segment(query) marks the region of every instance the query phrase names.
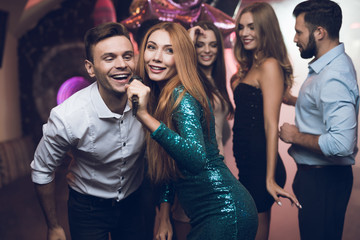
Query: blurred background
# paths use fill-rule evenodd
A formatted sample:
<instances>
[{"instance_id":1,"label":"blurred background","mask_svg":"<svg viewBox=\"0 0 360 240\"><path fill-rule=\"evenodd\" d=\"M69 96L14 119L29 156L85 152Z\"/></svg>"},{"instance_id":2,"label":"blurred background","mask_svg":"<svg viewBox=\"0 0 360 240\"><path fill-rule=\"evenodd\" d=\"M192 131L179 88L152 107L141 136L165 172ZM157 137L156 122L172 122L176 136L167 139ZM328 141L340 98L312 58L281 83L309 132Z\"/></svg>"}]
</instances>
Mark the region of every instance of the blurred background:
<instances>
[{"instance_id":1,"label":"blurred background","mask_svg":"<svg viewBox=\"0 0 360 240\"><path fill-rule=\"evenodd\" d=\"M76 91L90 84L92 80L88 76L84 67L83 36L88 29L100 23L110 21L123 22L134 36L134 43L141 40L142 32L153 19L164 21L178 21L187 27L196 21L205 19L214 21L223 33L226 43L227 80L237 69L232 53L234 19L244 6L255 1L249 0L213 0L205 1L195 0L189 1L181 0L23 0L0 0L0 239L46 239L46 226L31 183L29 165L36 146L42 135L42 125L46 122L51 109ZM301 0L267 0L273 7L278 17L287 48L294 67L295 83L292 92L296 96L307 74L307 60L302 59L293 41L295 20L292 16L293 9ZM360 1L346 0L337 0L343 11L343 23L339 39L345 43L345 49L352 59L358 74L360 69ZM289 201L283 199L283 207L273 206L270 240L280 239L295 240L300 239L297 223L297 209L291 206ZM357 240L360 235L360 168L358 155L354 169L354 185L346 216L343 240ZM59 203L58 210L62 222L68 232L66 207L67 191L65 179L66 167L59 169L57 180L58 192L57 199ZM287 153L288 145L280 141L279 150L285 164L287 175L286 189L292 191L291 185L296 169L294 161ZM232 138L231 133L232 121L229 121L225 141L225 161L236 177L237 171L232 153ZM281 111L280 126L284 122L294 123L295 108L283 105ZM231 89L228 93L232 99Z\"/></svg>"}]
</instances>

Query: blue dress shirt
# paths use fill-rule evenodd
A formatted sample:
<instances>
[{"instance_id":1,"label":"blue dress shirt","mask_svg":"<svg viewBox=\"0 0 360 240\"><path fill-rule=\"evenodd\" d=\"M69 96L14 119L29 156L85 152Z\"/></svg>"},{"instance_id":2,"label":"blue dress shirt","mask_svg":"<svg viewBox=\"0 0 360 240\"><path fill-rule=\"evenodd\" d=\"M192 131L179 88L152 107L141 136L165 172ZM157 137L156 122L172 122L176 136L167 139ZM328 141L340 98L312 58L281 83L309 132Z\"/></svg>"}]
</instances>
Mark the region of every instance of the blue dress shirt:
<instances>
[{"instance_id":1,"label":"blue dress shirt","mask_svg":"<svg viewBox=\"0 0 360 240\"><path fill-rule=\"evenodd\" d=\"M336 47L332 49L315 61L309 64L309 72L307 77L300 90L295 109L296 110L295 123L301 133L306 133L316 135L320 135L318 143L323 154L317 153L297 145L293 144L289 150L289 154L293 157L298 164L319 165L351 165L355 163L355 156L357 152L357 127L358 123L357 119L359 107L359 93L355 70L352 61L345 52L343 42Z\"/></svg>"}]
</instances>

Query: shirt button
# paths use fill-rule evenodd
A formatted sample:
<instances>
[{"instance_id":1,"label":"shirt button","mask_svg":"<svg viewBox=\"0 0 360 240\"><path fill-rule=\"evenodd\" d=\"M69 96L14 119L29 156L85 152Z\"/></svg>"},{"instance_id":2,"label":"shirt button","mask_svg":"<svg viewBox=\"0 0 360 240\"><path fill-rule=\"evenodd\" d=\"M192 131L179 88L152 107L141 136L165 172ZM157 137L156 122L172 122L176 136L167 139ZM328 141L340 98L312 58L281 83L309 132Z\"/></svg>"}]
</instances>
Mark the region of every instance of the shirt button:
<instances>
[{"instance_id":1,"label":"shirt button","mask_svg":"<svg viewBox=\"0 0 360 240\"><path fill-rule=\"evenodd\" d=\"M124 176L123 177L122 175L121 180L124 180Z\"/></svg>"},{"instance_id":2,"label":"shirt button","mask_svg":"<svg viewBox=\"0 0 360 240\"><path fill-rule=\"evenodd\" d=\"M126 143L124 141L123 146L126 146Z\"/></svg>"},{"instance_id":3,"label":"shirt button","mask_svg":"<svg viewBox=\"0 0 360 240\"><path fill-rule=\"evenodd\" d=\"M119 188L118 193L121 193L121 189L120 190Z\"/></svg>"},{"instance_id":4,"label":"shirt button","mask_svg":"<svg viewBox=\"0 0 360 240\"><path fill-rule=\"evenodd\" d=\"M122 119L120 123L123 124L123 120Z\"/></svg>"}]
</instances>

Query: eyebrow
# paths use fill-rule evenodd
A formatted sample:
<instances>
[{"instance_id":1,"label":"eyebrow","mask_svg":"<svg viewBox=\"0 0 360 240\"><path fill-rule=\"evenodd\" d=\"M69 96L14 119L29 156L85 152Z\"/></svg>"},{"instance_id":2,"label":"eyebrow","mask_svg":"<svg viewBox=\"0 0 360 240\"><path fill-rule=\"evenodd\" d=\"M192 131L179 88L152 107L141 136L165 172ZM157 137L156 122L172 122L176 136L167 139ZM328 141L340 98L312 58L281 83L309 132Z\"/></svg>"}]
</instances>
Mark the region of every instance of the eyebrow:
<instances>
[{"instance_id":1,"label":"eyebrow","mask_svg":"<svg viewBox=\"0 0 360 240\"><path fill-rule=\"evenodd\" d=\"M247 26L251 26L255 24L252 22L248 24L245 25ZM238 26L245 26L243 24L239 23Z\"/></svg>"},{"instance_id":2,"label":"eyebrow","mask_svg":"<svg viewBox=\"0 0 360 240\"><path fill-rule=\"evenodd\" d=\"M197 40L196 43L205 43L205 41ZM216 40L214 41L209 42L209 44L216 43L218 42Z\"/></svg>"},{"instance_id":3,"label":"eyebrow","mask_svg":"<svg viewBox=\"0 0 360 240\"><path fill-rule=\"evenodd\" d=\"M117 55L113 52L105 52L105 53L101 55L101 57L112 56ZM129 51L125 51L122 55L126 55L129 54L134 55L134 51L130 50Z\"/></svg>"},{"instance_id":4,"label":"eyebrow","mask_svg":"<svg viewBox=\"0 0 360 240\"><path fill-rule=\"evenodd\" d=\"M155 45L159 45L155 42L153 41L148 41L148 43L151 43ZM166 47L172 47L172 44L166 44L168 45L163 45Z\"/></svg>"},{"instance_id":5,"label":"eyebrow","mask_svg":"<svg viewBox=\"0 0 360 240\"><path fill-rule=\"evenodd\" d=\"M131 50L124 52L123 56L125 54L134 54L134 51Z\"/></svg>"},{"instance_id":6,"label":"eyebrow","mask_svg":"<svg viewBox=\"0 0 360 240\"><path fill-rule=\"evenodd\" d=\"M112 52L106 52L102 54L101 57L111 56L116 55Z\"/></svg>"}]
</instances>

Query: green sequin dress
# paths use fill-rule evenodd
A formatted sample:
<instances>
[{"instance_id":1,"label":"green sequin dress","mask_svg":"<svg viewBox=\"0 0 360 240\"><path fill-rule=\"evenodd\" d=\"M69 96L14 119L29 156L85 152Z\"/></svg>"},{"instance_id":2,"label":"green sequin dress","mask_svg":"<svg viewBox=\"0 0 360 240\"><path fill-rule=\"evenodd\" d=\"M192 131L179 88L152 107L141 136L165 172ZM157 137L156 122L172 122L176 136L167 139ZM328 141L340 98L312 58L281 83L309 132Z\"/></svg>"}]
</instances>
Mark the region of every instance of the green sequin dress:
<instances>
[{"instance_id":1,"label":"green sequin dress","mask_svg":"<svg viewBox=\"0 0 360 240\"><path fill-rule=\"evenodd\" d=\"M176 132L168 128L162 123L151 135L167 152L177 163L183 177L176 181L172 185L185 212L189 216L192 229L188 236L188 240L223 240L254 239L256 234L258 221L257 216L257 210L253 199L245 188L233 175L223 161L223 157L219 153L216 141L215 134L214 118L212 116L209 129L201 105L190 94L186 93L172 116ZM168 187L163 193L162 201L169 201L172 189ZM172 94L175 100L182 91L183 87L177 87ZM210 128L210 134L207 132Z\"/></svg>"}]
</instances>

